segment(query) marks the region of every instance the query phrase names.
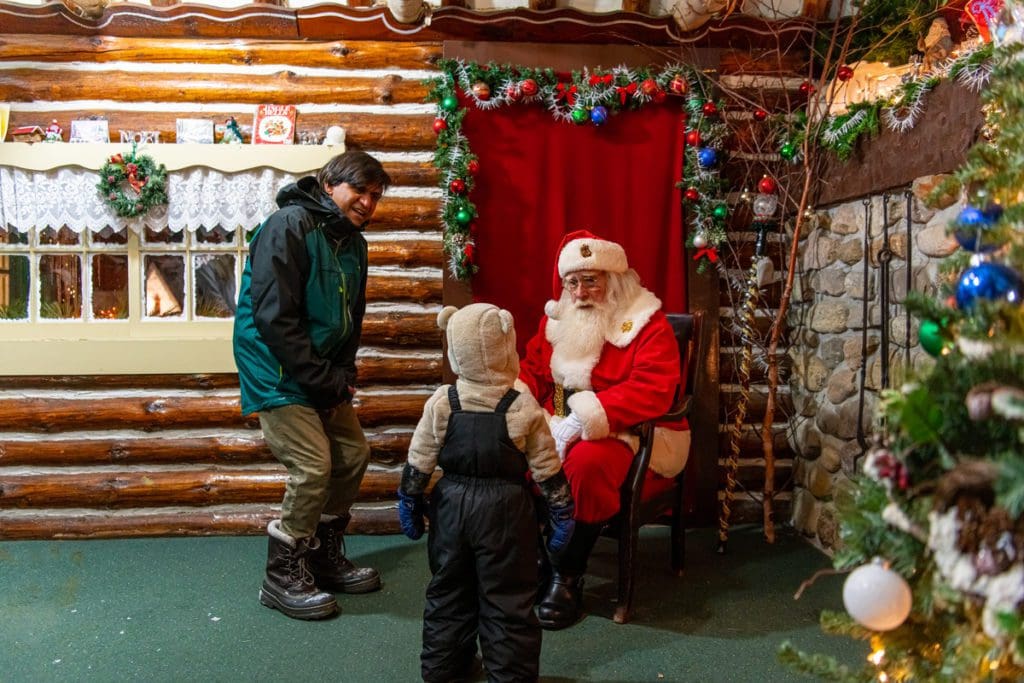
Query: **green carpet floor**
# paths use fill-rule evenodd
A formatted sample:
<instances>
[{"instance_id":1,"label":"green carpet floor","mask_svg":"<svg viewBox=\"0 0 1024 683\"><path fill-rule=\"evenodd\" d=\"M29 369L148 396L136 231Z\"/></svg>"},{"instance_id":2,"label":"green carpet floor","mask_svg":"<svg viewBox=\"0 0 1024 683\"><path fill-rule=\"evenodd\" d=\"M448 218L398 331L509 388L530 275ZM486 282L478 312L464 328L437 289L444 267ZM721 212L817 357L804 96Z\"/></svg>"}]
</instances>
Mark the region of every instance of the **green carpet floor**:
<instances>
[{"instance_id":1,"label":"green carpet floor","mask_svg":"<svg viewBox=\"0 0 1024 683\"><path fill-rule=\"evenodd\" d=\"M257 603L267 541L261 537L235 537L0 543L0 682L63 681L417 681L423 592L428 576L424 541L411 542L400 536L374 537L350 537L348 554L359 563L380 567L386 584L380 593L339 597L343 615L325 622L296 622ZM803 649L837 655L844 662L859 666L867 652L866 645L823 635L816 624L821 608L841 609L841 576L820 579L796 602L792 594L813 572L828 565L828 559L786 531L773 546L764 543L759 528L735 529L727 555L716 555L712 529L689 532L686 577L677 579L668 572L667 529L644 529L638 605L633 622L622 627L610 621L614 605L614 541L600 541L587 583L588 616L572 629L544 634L541 680L556 683L575 681L805 681L777 663L773 654L785 638Z\"/></svg>"}]
</instances>

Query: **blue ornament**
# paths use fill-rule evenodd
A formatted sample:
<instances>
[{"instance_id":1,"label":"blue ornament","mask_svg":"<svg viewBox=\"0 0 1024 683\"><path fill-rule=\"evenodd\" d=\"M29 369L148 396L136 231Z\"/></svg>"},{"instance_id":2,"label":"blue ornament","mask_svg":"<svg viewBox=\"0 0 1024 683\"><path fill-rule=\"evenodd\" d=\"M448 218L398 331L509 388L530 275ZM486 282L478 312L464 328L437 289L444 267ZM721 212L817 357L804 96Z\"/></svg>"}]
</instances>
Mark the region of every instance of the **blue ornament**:
<instances>
[{"instance_id":1,"label":"blue ornament","mask_svg":"<svg viewBox=\"0 0 1024 683\"><path fill-rule=\"evenodd\" d=\"M989 202L982 212L991 225L999 221L1003 213L1003 207L1001 204L994 202Z\"/></svg>"},{"instance_id":2,"label":"blue ornament","mask_svg":"<svg viewBox=\"0 0 1024 683\"><path fill-rule=\"evenodd\" d=\"M971 206L966 206L959 214L956 220L957 224L963 226L975 226L985 224L989 222L984 213L978 208Z\"/></svg>"},{"instance_id":3,"label":"blue ornament","mask_svg":"<svg viewBox=\"0 0 1024 683\"><path fill-rule=\"evenodd\" d=\"M978 299L992 301L1002 300L1013 303L1020 302L1022 290L1024 290L1024 280L1014 269L1002 264L985 262L970 268L963 273L957 286L956 299L958 308L965 311L971 309Z\"/></svg>"},{"instance_id":4,"label":"blue ornament","mask_svg":"<svg viewBox=\"0 0 1024 683\"><path fill-rule=\"evenodd\" d=\"M596 126L604 125L608 119L608 110L603 106L599 105L592 108L590 112L590 116L591 122Z\"/></svg>"},{"instance_id":5,"label":"blue ornament","mask_svg":"<svg viewBox=\"0 0 1024 683\"><path fill-rule=\"evenodd\" d=\"M709 148L703 148L699 150L697 156L699 165L705 168L714 166L717 161L717 153L715 149L707 147Z\"/></svg>"},{"instance_id":6,"label":"blue ornament","mask_svg":"<svg viewBox=\"0 0 1024 683\"><path fill-rule=\"evenodd\" d=\"M1002 206L991 202L984 210L971 206L965 207L958 216L954 225L954 236L959 245L964 249L971 252L984 253L996 250L999 245L985 242L984 235L998 220L1002 212Z\"/></svg>"}]
</instances>

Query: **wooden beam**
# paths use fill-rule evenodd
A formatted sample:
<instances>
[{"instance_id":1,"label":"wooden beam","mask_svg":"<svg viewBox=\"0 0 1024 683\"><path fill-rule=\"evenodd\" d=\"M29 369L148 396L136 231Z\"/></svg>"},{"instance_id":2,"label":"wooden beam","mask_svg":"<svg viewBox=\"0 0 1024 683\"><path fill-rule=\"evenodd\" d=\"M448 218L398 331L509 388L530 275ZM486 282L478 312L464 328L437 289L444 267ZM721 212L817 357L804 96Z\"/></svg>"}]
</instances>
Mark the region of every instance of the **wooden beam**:
<instances>
[{"instance_id":1,"label":"wooden beam","mask_svg":"<svg viewBox=\"0 0 1024 683\"><path fill-rule=\"evenodd\" d=\"M420 303L442 303L442 279L438 277L429 279L421 279L416 277L386 276L380 276L371 274L368 278L366 292L367 301L373 303L407 301L414 301Z\"/></svg>"},{"instance_id":2,"label":"wooden beam","mask_svg":"<svg viewBox=\"0 0 1024 683\"><path fill-rule=\"evenodd\" d=\"M440 198L422 197L389 197L385 195L378 207L371 222L365 227L368 232L390 232L400 230L419 230L441 232L442 224L440 214L441 202Z\"/></svg>"}]
</instances>

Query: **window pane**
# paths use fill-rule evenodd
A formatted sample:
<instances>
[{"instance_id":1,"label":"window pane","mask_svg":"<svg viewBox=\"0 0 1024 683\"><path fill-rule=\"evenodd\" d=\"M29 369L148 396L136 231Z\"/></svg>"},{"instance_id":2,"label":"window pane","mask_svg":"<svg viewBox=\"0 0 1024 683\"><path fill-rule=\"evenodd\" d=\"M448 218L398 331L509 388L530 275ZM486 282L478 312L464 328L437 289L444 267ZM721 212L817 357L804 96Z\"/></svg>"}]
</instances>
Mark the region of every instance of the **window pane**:
<instances>
[{"instance_id":1,"label":"window pane","mask_svg":"<svg viewBox=\"0 0 1024 683\"><path fill-rule=\"evenodd\" d=\"M145 255L144 260L145 281L144 286L146 317L164 317L181 316L183 310L182 303L184 299L184 260L182 256L170 255Z\"/></svg>"},{"instance_id":2,"label":"window pane","mask_svg":"<svg viewBox=\"0 0 1024 683\"><path fill-rule=\"evenodd\" d=\"M0 244L28 244L28 232L23 232L12 226L9 225L5 227L0 227Z\"/></svg>"},{"instance_id":3,"label":"window pane","mask_svg":"<svg viewBox=\"0 0 1024 683\"><path fill-rule=\"evenodd\" d=\"M235 260L235 256L230 254L220 255L194 255L195 308L194 313L197 317L230 318L234 316L236 307Z\"/></svg>"},{"instance_id":4,"label":"window pane","mask_svg":"<svg viewBox=\"0 0 1024 683\"><path fill-rule=\"evenodd\" d=\"M184 239L185 231L173 232L167 227L159 231L155 231L148 227L143 230L143 242L146 244L184 244Z\"/></svg>"},{"instance_id":5,"label":"window pane","mask_svg":"<svg viewBox=\"0 0 1024 683\"><path fill-rule=\"evenodd\" d=\"M28 315L29 281L30 272L28 256L18 255L0 256L0 319L26 319Z\"/></svg>"},{"instance_id":6,"label":"window pane","mask_svg":"<svg viewBox=\"0 0 1024 683\"><path fill-rule=\"evenodd\" d=\"M39 230L38 235L40 245L78 245L80 242L80 235L66 226L62 226L59 230L49 227Z\"/></svg>"},{"instance_id":7,"label":"window pane","mask_svg":"<svg viewBox=\"0 0 1024 683\"><path fill-rule=\"evenodd\" d=\"M209 229L201 226L196 232L196 240L198 243L211 244L223 244L227 245L235 243L236 235L236 230L225 228L219 225Z\"/></svg>"},{"instance_id":8,"label":"window pane","mask_svg":"<svg viewBox=\"0 0 1024 683\"><path fill-rule=\"evenodd\" d=\"M100 231L91 231L91 237L93 244L105 244L122 245L127 244L128 238L127 228L122 228L116 230L110 226L106 226Z\"/></svg>"},{"instance_id":9,"label":"window pane","mask_svg":"<svg viewBox=\"0 0 1024 683\"><path fill-rule=\"evenodd\" d=\"M128 255L112 255L104 254L92 256L92 315L98 319L126 319L128 315Z\"/></svg>"},{"instance_id":10,"label":"window pane","mask_svg":"<svg viewBox=\"0 0 1024 683\"><path fill-rule=\"evenodd\" d=\"M51 319L72 319L81 317L81 263L79 255L48 255L39 256L40 292L40 317Z\"/></svg>"}]
</instances>

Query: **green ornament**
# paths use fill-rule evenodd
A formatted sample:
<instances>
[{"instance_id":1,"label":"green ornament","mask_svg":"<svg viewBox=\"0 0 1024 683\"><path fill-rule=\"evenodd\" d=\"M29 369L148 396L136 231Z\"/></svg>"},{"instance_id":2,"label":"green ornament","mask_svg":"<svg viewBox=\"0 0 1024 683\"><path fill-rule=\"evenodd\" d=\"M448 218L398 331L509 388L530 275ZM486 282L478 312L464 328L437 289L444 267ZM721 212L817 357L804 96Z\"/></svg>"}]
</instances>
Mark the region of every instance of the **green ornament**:
<instances>
[{"instance_id":1,"label":"green ornament","mask_svg":"<svg viewBox=\"0 0 1024 683\"><path fill-rule=\"evenodd\" d=\"M703 110L704 100L700 98L695 98L688 99L688 109L693 112L699 112Z\"/></svg>"},{"instance_id":2,"label":"green ornament","mask_svg":"<svg viewBox=\"0 0 1024 683\"><path fill-rule=\"evenodd\" d=\"M440 105L443 110L450 112L455 111L458 107L458 102L457 98L453 95L449 94L450 95L445 95L441 101Z\"/></svg>"},{"instance_id":3,"label":"green ornament","mask_svg":"<svg viewBox=\"0 0 1024 683\"><path fill-rule=\"evenodd\" d=\"M582 108L575 108L571 113L571 117L574 123L580 125L586 123L589 119L589 115L586 109Z\"/></svg>"},{"instance_id":4,"label":"green ornament","mask_svg":"<svg viewBox=\"0 0 1024 683\"><path fill-rule=\"evenodd\" d=\"M471 212L463 208L461 208L456 211L455 218L456 222L463 226L467 224L472 220L472 216Z\"/></svg>"},{"instance_id":5,"label":"green ornament","mask_svg":"<svg viewBox=\"0 0 1024 683\"><path fill-rule=\"evenodd\" d=\"M942 355L952 349L952 342L947 336L943 325L938 322L926 319L921 322L919 329L919 338L921 346L930 356L937 357Z\"/></svg>"},{"instance_id":6,"label":"green ornament","mask_svg":"<svg viewBox=\"0 0 1024 683\"><path fill-rule=\"evenodd\" d=\"M791 160L795 157L796 150L793 144L787 142L781 147L779 152L781 157L786 160Z\"/></svg>"},{"instance_id":7,"label":"green ornament","mask_svg":"<svg viewBox=\"0 0 1024 683\"><path fill-rule=\"evenodd\" d=\"M724 204L718 204L713 210L713 214L715 218L721 219L725 219L728 214L728 207Z\"/></svg>"}]
</instances>

